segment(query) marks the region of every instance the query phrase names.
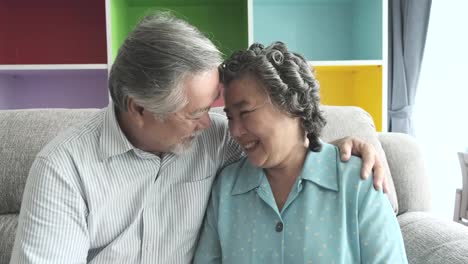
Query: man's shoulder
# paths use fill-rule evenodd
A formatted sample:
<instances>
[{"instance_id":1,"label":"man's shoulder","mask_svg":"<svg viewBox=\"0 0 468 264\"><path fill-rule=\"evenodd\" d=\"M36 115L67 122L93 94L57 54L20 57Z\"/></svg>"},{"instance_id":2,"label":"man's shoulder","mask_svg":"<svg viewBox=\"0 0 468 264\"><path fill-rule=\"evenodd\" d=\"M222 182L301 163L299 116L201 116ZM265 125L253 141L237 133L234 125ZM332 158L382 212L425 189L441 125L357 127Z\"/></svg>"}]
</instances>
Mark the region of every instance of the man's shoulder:
<instances>
[{"instance_id":1,"label":"man's shoulder","mask_svg":"<svg viewBox=\"0 0 468 264\"><path fill-rule=\"evenodd\" d=\"M99 136L102 128L105 111L100 111L94 115L86 121L79 123L61 132L53 139L48 143L45 146L38 154L38 157L46 158L53 157L57 155L61 155L65 152L69 154L75 149L79 148L85 145L90 145L97 144L99 140Z\"/></svg>"},{"instance_id":2,"label":"man's shoulder","mask_svg":"<svg viewBox=\"0 0 468 264\"><path fill-rule=\"evenodd\" d=\"M228 121L226 116L223 113L219 112L211 112L209 113L211 120L213 126L214 124L214 127L226 129L228 125Z\"/></svg>"}]
</instances>

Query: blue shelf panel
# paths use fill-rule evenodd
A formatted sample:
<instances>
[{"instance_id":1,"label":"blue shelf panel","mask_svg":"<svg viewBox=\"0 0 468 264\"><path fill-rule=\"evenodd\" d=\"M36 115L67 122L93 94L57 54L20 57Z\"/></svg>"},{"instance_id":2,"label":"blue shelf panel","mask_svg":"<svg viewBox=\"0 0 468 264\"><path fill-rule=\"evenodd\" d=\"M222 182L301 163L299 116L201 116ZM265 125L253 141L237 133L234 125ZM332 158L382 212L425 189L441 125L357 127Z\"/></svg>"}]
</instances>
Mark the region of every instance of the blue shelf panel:
<instances>
[{"instance_id":1,"label":"blue shelf panel","mask_svg":"<svg viewBox=\"0 0 468 264\"><path fill-rule=\"evenodd\" d=\"M382 60L382 1L370 0L298 1L300 0L277 1L253 0L253 33L255 42L260 42L267 45L278 40L285 42L289 48L302 54L309 60L319 61L324 60Z\"/></svg>"}]
</instances>

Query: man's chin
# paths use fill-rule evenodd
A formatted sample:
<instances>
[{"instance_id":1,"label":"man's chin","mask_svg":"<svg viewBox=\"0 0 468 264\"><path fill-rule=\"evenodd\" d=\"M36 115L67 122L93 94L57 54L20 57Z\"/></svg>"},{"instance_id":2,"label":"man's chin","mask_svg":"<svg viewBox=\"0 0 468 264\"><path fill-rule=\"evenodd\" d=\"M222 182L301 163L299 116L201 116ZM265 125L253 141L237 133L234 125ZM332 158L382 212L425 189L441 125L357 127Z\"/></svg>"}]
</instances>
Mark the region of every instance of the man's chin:
<instances>
[{"instance_id":1,"label":"man's chin","mask_svg":"<svg viewBox=\"0 0 468 264\"><path fill-rule=\"evenodd\" d=\"M191 138L183 139L185 140L181 143L176 145L172 148L170 152L175 154L178 155L186 154L191 152L193 148L193 144L195 137L189 137Z\"/></svg>"}]
</instances>

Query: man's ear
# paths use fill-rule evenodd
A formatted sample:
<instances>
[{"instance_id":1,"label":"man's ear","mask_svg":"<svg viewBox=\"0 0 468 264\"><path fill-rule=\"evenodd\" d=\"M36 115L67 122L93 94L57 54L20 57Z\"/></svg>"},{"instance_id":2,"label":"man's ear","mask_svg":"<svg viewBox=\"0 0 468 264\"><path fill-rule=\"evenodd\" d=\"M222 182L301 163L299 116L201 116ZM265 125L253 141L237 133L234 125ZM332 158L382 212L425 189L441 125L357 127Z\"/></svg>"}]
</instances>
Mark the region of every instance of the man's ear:
<instances>
[{"instance_id":1,"label":"man's ear","mask_svg":"<svg viewBox=\"0 0 468 264\"><path fill-rule=\"evenodd\" d=\"M128 107L128 112L130 117L139 128L140 126L140 128L144 126L144 117L143 112L144 114L144 108L136 103L134 99L130 97L129 96L127 105Z\"/></svg>"}]
</instances>

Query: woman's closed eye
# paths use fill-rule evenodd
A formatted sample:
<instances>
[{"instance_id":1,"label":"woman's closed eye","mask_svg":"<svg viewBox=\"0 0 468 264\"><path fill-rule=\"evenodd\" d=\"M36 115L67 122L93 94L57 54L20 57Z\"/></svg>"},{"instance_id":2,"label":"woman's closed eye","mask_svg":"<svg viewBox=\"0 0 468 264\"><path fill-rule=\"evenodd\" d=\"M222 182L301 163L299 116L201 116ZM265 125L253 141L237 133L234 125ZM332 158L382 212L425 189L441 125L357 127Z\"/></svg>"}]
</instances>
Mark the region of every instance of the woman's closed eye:
<instances>
[{"instance_id":1,"label":"woman's closed eye","mask_svg":"<svg viewBox=\"0 0 468 264\"><path fill-rule=\"evenodd\" d=\"M240 116L243 117L255 111L257 109L251 109L249 110L244 110L240 111Z\"/></svg>"},{"instance_id":2,"label":"woman's closed eye","mask_svg":"<svg viewBox=\"0 0 468 264\"><path fill-rule=\"evenodd\" d=\"M239 110L238 115L241 118L247 117L250 114L254 112L260 108L262 107L254 107L256 108L248 109L243 109ZM233 119L232 114L226 114L228 120L232 120Z\"/></svg>"},{"instance_id":3,"label":"woman's closed eye","mask_svg":"<svg viewBox=\"0 0 468 264\"><path fill-rule=\"evenodd\" d=\"M251 113L255 111L255 109L251 110L247 110L241 111L239 113L239 117L241 118L245 117L250 113ZM231 115L226 115L228 120L232 120L233 119Z\"/></svg>"}]
</instances>

